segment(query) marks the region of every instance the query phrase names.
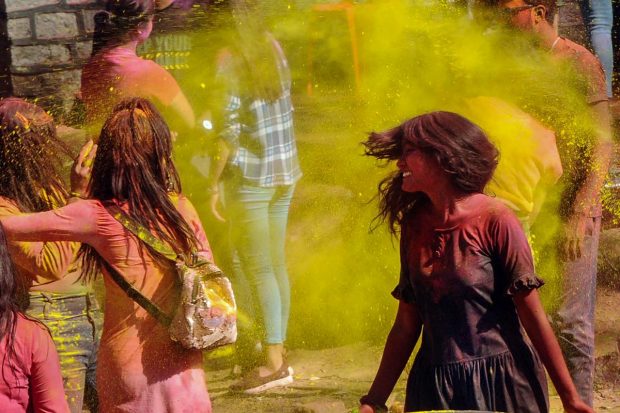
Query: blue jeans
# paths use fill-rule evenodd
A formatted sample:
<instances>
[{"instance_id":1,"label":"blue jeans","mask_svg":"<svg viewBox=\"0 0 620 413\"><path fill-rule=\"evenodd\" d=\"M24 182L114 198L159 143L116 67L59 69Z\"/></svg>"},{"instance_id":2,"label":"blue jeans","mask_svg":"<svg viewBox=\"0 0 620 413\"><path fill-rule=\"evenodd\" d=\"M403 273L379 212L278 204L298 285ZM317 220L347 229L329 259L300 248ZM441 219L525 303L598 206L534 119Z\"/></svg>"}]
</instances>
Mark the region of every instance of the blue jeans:
<instances>
[{"instance_id":1,"label":"blue jeans","mask_svg":"<svg viewBox=\"0 0 620 413\"><path fill-rule=\"evenodd\" d=\"M612 37L613 17L613 10L611 0L580 0L579 2L586 27L587 28L592 46L603 67L605 73L607 92L608 97L612 97L612 80L614 56L613 55Z\"/></svg>"},{"instance_id":2,"label":"blue jeans","mask_svg":"<svg viewBox=\"0 0 620 413\"><path fill-rule=\"evenodd\" d=\"M26 312L46 325L50 331L59 356L61 371L66 397L71 413L81 413L83 404L87 406L92 413L96 413L98 406L96 387L95 373L97 362L97 354L102 327L102 315L93 294L64 294L40 292L30 292L29 297L29 305Z\"/></svg>"},{"instance_id":3,"label":"blue jeans","mask_svg":"<svg viewBox=\"0 0 620 413\"><path fill-rule=\"evenodd\" d=\"M580 397L591 406L593 405L594 357L594 324L596 291L597 257L601 224L601 217L591 218L588 226L581 257L573 261L569 261L565 264L561 287L562 291L560 307L552 317L552 321L561 347L570 372Z\"/></svg>"},{"instance_id":4,"label":"blue jeans","mask_svg":"<svg viewBox=\"0 0 620 413\"><path fill-rule=\"evenodd\" d=\"M285 256L285 240L289 209L295 185L266 188L247 185L238 185L230 184L225 186L225 202L227 218L230 222L233 246L238 257L242 272L234 270L233 283L236 293L245 290L251 291L253 299L244 299L243 294L239 295L239 308L245 314L253 314L252 300L260 308L265 334L265 343L270 344L282 344L286 338L290 308L290 287ZM249 286L239 285L247 282Z\"/></svg>"}]
</instances>

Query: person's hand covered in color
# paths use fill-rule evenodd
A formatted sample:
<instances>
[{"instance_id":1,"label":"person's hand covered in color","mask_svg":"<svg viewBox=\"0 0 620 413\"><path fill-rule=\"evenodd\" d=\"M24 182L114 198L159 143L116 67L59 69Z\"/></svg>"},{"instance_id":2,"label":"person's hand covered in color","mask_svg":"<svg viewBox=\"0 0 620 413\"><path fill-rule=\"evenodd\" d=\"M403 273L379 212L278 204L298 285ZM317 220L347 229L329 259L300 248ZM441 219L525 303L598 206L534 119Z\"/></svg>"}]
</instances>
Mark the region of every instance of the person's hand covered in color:
<instances>
[{"instance_id":1,"label":"person's hand covered in color","mask_svg":"<svg viewBox=\"0 0 620 413\"><path fill-rule=\"evenodd\" d=\"M92 166L97 150L97 146L91 139L82 146L82 147L72 166L70 179L71 187L71 194L82 198L86 197L88 190L92 168Z\"/></svg>"},{"instance_id":2,"label":"person's hand covered in color","mask_svg":"<svg viewBox=\"0 0 620 413\"><path fill-rule=\"evenodd\" d=\"M569 403L568 403L563 406L566 413L594 413L594 409L589 406L584 402L580 399L577 400Z\"/></svg>"},{"instance_id":3,"label":"person's hand covered in color","mask_svg":"<svg viewBox=\"0 0 620 413\"><path fill-rule=\"evenodd\" d=\"M375 413L375 411L371 406L364 404L365 405L361 405L359 409L359 413Z\"/></svg>"}]
</instances>

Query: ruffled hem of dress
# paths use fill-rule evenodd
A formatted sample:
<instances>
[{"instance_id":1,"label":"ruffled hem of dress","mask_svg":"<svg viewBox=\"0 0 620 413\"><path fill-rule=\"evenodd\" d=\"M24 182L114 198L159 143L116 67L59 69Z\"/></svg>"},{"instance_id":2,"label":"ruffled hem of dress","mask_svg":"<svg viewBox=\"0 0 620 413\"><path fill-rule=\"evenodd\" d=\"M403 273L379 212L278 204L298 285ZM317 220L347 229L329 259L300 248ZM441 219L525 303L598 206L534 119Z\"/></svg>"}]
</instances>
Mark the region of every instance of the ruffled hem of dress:
<instances>
[{"instance_id":1,"label":"ruffled hem of dress","mask_svg":"<svg viewBox=\"0 0 620 413\"><path fill-rule=\"evenodd\" d=\"M524 275L512 281L512 282L507 289L507 295L512 296L521 291L528 291L539 288L545 284L543 280L534 274L527 274L529 275Z\"/></svg>"}]
</instances>

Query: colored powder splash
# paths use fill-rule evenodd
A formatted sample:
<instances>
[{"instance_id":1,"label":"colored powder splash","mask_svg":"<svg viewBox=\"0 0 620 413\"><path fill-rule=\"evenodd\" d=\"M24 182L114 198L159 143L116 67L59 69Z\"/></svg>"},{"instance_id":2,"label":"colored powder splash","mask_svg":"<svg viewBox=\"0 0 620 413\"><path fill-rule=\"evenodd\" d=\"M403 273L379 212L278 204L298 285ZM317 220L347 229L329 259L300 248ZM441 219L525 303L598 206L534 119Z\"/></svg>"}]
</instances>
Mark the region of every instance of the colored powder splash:
<instances>
[{"instance_id":1,"label":"colored powder splash","mask_svg":"<svg viewBox=\"0 0 620 413\"><path fill-rule=\"evenodd\" d=\"M274 35L281 41L293 72L296 133L304 178L299 182L291 210L287 246L288 266L293 288L289 344L313 347L332 346L365 339L382 343L394 317L397 302L389 294L399 279L398 239L392 239L383 225L369 232L376 211L376 185L395 165L382 165L363 156L361 143L369 131L386 129L416 115L433 110L451 110L476 119L493 136L514 136L514 146L504 142L504 151L518 150L527 155L532 141L521 126L497 121L502 105L530 115L555 133L561 154L571 161L563 165L566 176L588 160L593 125L584 99L585 83L569 66L558 63L529 36L511 30L489 18L484 10L475 10L475 21L462 9L447 1L393 1L356 3L354 11L361 83L356 87L351 40L345 11L317 10L313 5L276 1L261 6ZM230 32L223 17L212 11L208 27L191 35L193 47L179 82L194 105L197 117L210 123L218 109L214 76L219 46ZM215 139L212 129L180 136L175 147L185 189L204 219L205 229L218 258L224 255L227 229L210 218L203 174L208 170L208 149ZM548 309L557 302L557 256L543 254L546 245L555 243L560 223L559 186L554 186L547 195L548 204L557 206L543 209L537 221L545 227L532 230L539 272L548 281L542 292ZM488 110L481 104L479 99L487 99Z\"/></svg>"}]
</instances>

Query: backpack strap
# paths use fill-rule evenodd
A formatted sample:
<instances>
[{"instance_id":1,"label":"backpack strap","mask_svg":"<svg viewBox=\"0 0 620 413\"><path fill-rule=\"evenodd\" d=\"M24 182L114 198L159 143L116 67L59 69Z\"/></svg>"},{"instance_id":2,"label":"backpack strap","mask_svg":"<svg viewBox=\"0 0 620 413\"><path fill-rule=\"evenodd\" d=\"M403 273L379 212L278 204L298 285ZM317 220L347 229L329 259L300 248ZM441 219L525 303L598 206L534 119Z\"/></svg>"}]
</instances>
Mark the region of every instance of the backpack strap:
<instances>
[{"instance_id":1,"label":"backpack strap","mask_svg":"<svg viewBox=\"0 0 620 413\"><path fill-rule=\"evenodd\" d=\"M115 204L111 202L104 205L109 214L120 223L125 228L143 242L151 247L164 257L176 264L178 258L180 258L170 247L163 242L152 235L151 232L138 223L133 220ZM131 299L137 303L159 322L167 328L171 323L172 318L146 297L123 277L123 276L104 260L102 260L104 266L114 281L127 295Z\"/></svg>"},{"instance_id":2,"label":"backpack strap","mask_svg":"<svg viewBox=\"0 0 620 413\"><path fill-rule=\"evenodd\" d=\"M116 283L127 295L131 299L137 303L159 322L164 326L167 327L171 324L172 319L154 303L146 297L131 284L117 271L110 265L106 261L102 259L103 266L104 266L112 278Z\"/></svg>"},{"instance_id":3,"label":"backpack strap","mask_svg":"<svg viewBox=\"0 0 620 413\"><path fill-rule=\"evenodd\" d=\"M108 212L114 218L130 232L143 242L152 248L157 252L169 260L175 263L181 258L171 247L154 236L150 231L140 224L132 219L118 206L111 202L105 204L105 207Z\"/></svg>"}]
</instances>

